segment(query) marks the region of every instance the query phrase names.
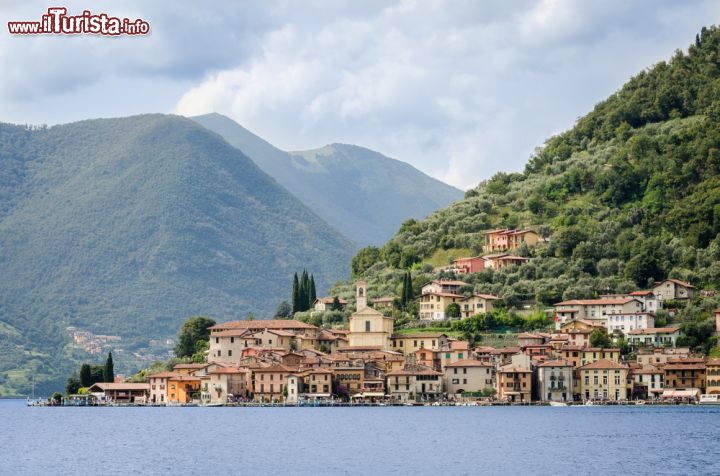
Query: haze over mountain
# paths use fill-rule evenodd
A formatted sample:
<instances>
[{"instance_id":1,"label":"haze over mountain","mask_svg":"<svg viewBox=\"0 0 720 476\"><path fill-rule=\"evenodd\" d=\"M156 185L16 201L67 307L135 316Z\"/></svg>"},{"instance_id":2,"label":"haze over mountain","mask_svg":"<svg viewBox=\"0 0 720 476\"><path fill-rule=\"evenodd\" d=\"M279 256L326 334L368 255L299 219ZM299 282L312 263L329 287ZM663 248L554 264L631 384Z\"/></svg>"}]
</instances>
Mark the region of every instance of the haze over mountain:
<instances>
[{"instance_id":1,"label":"haze over mountain","mask_svg":"<svg viewBox=\"0 0 720 476\"><path fill-rule=\"evenodd\" d=\"M205 127L221 135L232 145L238 148L315 212L359 245L382 244L396 232L402 222L409 218L423 218L439 208L443 208L462 197L462 191L426 175L410 165L362 147L343 144L331 144L318 149L295 152L282 151L223 115L214 113L191 118Z\"/></svg>"},{"instance_id":2,"label":"haze over mountain","mask_svg":"<svg viewBox=\"0 0 720 476\"><path fill-rule=\"evenodd\" d=\"M292 273L305 267L315 275L319 294L346 275L354 245L223 139L194 122L178 116L146 115L117 119L91 120L36 130L0 123L0 377L9 378L2 372L30 366L40 367L38 374L56 375L54 362L68 340L67 326L123 337L123 347L130 349L153 338L175 335L182 321L189 315L207 315L223 321L243 317L249 312L268 317L280 300L289 298Z\"/></svg>"}]
</instances>

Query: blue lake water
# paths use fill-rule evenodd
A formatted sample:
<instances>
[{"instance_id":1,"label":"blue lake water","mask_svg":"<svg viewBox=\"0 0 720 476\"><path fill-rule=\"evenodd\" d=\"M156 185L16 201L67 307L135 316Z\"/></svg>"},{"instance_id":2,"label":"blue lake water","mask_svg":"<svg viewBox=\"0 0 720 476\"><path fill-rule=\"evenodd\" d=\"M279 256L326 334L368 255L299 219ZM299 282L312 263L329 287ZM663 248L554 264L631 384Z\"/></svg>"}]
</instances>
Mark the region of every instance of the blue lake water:
<instances>
[{"instance_id":1,"label":"blue lake water","mask_svg":"<svg viewBox=\"0 0 720 476\"><path fill-rule=\"evenodd\" d=\"M468 407L261 408L27 408L23 401L0 401L0 474L209 474L216 475L239 474L542 474L565 475L604 474L720 474L720 408L716 407Z\"/></svg>"}]
</instances>

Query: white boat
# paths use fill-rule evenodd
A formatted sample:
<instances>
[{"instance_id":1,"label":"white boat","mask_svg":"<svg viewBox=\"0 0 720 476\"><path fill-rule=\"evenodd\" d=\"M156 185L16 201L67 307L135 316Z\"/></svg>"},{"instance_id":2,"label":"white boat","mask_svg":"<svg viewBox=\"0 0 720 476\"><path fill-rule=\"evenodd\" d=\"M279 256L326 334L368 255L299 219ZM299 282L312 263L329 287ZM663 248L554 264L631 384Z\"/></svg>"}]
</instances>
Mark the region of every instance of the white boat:
<instances>
[{"instance_id":1,"label":"white boat","mask_svg":"<svg viewBox=\"0 0 720 476\"><path fill-rule=\"evenodd\" d=\"M549 403L550 406L557 407L564 407L568 406L567 403L563 402L551 401Z\"/></svg>"},{"instance_id":2,"label":"white boat","mask_svg":"<svg viewBox=\"0 0 720 476\"><path fill-rule=\"evenodd\" d=\"M705 394L701 395L699 400L699 404L712 405L720 405L720 395L716 394Z\"/></svg>"}]
</instances>

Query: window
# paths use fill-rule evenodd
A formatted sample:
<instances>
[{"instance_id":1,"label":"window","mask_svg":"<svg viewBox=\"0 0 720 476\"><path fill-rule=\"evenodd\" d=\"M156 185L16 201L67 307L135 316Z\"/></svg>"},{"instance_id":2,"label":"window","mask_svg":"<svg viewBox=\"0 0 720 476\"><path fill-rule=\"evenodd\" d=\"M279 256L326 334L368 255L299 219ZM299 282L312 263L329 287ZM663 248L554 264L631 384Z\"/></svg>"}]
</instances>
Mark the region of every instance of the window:
<instances>
[{"instance_id":1,"label":"window","mask_svg":"<svg viewBox=\"0 0 720 476\"><path fill-rule=\"evenodd\" d=\"M230 348L228 351L228 356L232 356L232 351Z\"/></svg>"},{"instance_id":2,"label":"window","mask_svg":"<svg viewBox=\"0 0 720 476\"><path fill-rule=\"evenodd\" d=\"M234 337L231 337L230 340L231 343L234 343Z\"/></svg>"},{"instance_id":3,"label":"window","mask_svg":"<svg viewBox=\"0 0 720 476\"><path fill-rule=\"evenodd\" d=\"M365 321L365 332L370 332L370 321Z\"/></svg>"}]
</instances>

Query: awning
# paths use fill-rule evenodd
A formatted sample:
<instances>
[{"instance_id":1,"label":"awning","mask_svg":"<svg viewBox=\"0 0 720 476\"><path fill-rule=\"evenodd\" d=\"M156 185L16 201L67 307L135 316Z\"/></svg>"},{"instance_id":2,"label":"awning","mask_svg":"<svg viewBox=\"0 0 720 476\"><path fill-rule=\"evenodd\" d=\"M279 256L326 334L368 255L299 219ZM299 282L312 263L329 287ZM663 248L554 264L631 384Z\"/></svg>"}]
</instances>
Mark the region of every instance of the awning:
<instances>
[{"instance_id":1,"label":"awning","mask_svg":"<svg viewBox=\"0 0 720 476\"><path fill-rule=\"evenodd\" d=\"M697 398L700 393L700 389L691 389L689 390L664 390L662 394L662 398Z\"/></svg>"}]
</instances>

